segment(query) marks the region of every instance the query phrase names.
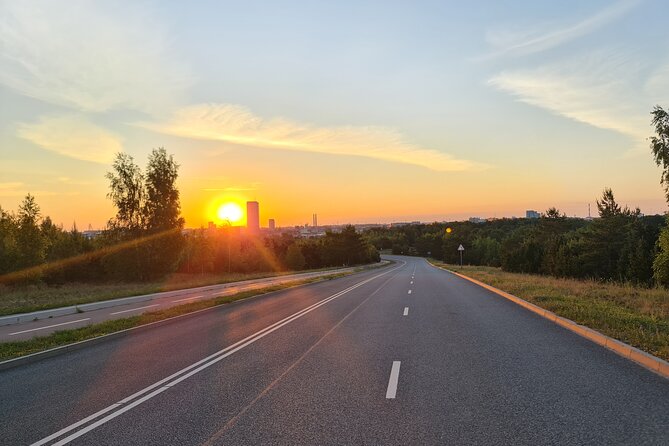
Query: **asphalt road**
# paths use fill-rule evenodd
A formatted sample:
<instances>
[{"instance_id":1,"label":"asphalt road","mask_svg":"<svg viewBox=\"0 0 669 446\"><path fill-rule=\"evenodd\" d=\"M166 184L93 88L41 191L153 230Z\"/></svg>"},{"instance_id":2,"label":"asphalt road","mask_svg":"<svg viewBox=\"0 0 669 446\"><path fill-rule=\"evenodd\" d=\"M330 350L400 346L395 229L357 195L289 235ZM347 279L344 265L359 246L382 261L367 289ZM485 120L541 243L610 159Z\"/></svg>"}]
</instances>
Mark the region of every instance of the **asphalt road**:
<instances>
[{"instance_id":1,"label":"asphalt road","mask_svg":"<svg viewBox=\"0 0 669 446\"><path fill-rule=\"evenodd\" d=\"M242 292L262 289L274 285L280 285L302 280L355 271L355 268L339 268L328 270L292 274L186 289L109 300L79 305L0 317L0 342L20 341L50 334L60 330L78 328L114 319L125 318L194 302L236 294Z\"/></svg>"},{"instance_id":2,"label":"asphalt road","mask_svg":"<svg viewBox=\"0 0 669 446\"><path fill-rule=\"evenodd\" d=\"M414 258L397 258L399 264L243 301L0 373L0 441L4 444L148 445L343 444L512 444L516 445L569 444L669 444L669 381L475 285Z\"/></svg>"}]
</instances>

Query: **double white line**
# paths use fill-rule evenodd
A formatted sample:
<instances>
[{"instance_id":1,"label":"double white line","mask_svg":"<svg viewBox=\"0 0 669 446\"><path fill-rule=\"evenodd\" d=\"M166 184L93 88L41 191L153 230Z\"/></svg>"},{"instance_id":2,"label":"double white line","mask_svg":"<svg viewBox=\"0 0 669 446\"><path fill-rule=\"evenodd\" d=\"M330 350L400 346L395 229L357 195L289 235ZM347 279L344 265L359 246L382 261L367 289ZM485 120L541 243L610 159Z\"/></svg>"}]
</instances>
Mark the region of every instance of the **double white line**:
<instances>
[{"instance_id":1,"label":"double white line","mask_svg":"<svg viewBox=\"0 0 669 446\"><path fill-rule=\"evenodd\" d=\"M295 320L341 296L377 278L385 275L403 266L401 265L362 281L303 309L227 347L133 394L122 400L103 409L32 444L32 446L43 445L72 431L76 431L53 444L53 446L64 445L104 424L126 412L216 363ZM96 419L99 419L79 430L77 429Z\"/></svg>"}]
</instances>

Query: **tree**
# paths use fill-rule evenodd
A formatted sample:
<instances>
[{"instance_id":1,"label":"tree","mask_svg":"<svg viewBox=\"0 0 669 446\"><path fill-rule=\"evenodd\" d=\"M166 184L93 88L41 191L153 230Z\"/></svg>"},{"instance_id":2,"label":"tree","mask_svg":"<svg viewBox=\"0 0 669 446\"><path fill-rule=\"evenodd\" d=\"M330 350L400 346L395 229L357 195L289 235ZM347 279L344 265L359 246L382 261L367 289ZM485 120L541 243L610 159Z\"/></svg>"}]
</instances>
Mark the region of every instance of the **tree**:
<instances>
[{"instance_id":1,"label":"tree","mask_svg":"<svg viewBox=\"0 0 669 446\"><path fill-rule=\"evenodd\" d=\"M621 209L615 200L613 192L611 188L605 188L603 194L601 201L599 200L596 201L600 217L605 218L613 217L621 214Z\"/></svg>"},{"instance_id":2,"label":"tree","mask_svg":"<svg viewBox=\"0 0 669 446\"><path fill-rule=\"evenodd\" d=\"M547 209L543 217L549 219L562 219L566 218L566 214L562 213L555 207L550 207L552 208Z\"/></svg>"},{"instance_id":3,"label":"tree","mask_svg":"<svg viewBox=\"0 0 669 446\"><path fill-rule=\"evenodd\" d=\"M144 201L146 193L144 182L144 177L139 166L135 164L133 157L127 154L119 152L116 157L112 165L113 172L107 172L106 177L110 182L110 191L107 195L113 202L117 209L117 213L115 218L109 221L109 228L124 231L136 232L144 228Z\"/></svg>"},{"instance_id":4,"label":"tree","mask_svg":"<svg viewBox=\"0 0 669 446\"><path fill-rule=\"evenodd\" d=\"M661 166L663 170L661 177L661 183L664 187L666 198L669 203L669 113L659 106L656 106L651 113L652 117L652 124L655 128L656 135L650 138L652 151L656 165Z\"/></svg>"},{"instance_id":5,"label":"tree","mask_svg":"<svg viewBox=\"0 0 669 446\"><path fill-rule=\"evenodd\" d=\"M17 245L17 269L24 268L37 265L44 262L45 258L45 247L43 238L39 227L40 213L40 209L35 200L34 196L28 194L20 205L18 215L18 229L16 237Z\"/></svg>"},{"instance_id":6,"label":"tree","mask_svg":"<svg viewBox=\"0 0 669 446\"><path fill-rule=\"evenodd\" d=\"M184 221L180 216L179 192L175 185L178 174L178 166L163 147L152 151L149 157L145 176L129 154L118 153L112 166L114 171L105 174L110 182L110 191L108 195L117 209L116 217L109 222L110 231L109 242L114 243L132 240L124 250L107 255L103 260L106 271L115 277L136 280L155 279L177 269L183 250L185 241L181 233Z\"/></svg>"},{"instance_id":7,"label":"tree","mask_svg":"<svg viewBox=\"0 0 669 446\"><path fill-rule=\"evenodd\" d=\"M0 274L6 273L12 271L16 266L18 253L16 236L18 231L18 224L13 214L11 214L0 207Z\"/></svg>"},{"instance_id":8,"label":"tree","mask_svg":"<svg viewBox=\"0 0 669 446\"><path fill-rule=\"evenodd\" d=\"M285 261L288 268L294 271L301 270L304 268L306 261L304 256L299 246L294 243L289 246L287 250L286 255Z\"/></svg>"},{"instance_id":9,"label":"tree","mask_svg":"<svg viewBox=\"0 0 669 446\"><path fill-rule=\"evenodd\" d=\"M664 188L667 201L669 202L669 114L661 106L656 106L651 113L653 117L651 122L655 129L656 136L650 138L651 144L650 144L656 165L661 166L663 170L660 181ZM666 216L666 225L662 230L658 242L658 247L659 251L653 262L653 277L660 285L669 286L669 215Z\"/></svg>"},{"instance_id":10,"label":"tree","mask_svg":"<svg viewBox=\"0 0 669 446\"><path fill-rule=\"evenodd\" d=\"M659 253L658 253L653 262L653 276L657 283L666 287L669 287L669 231L666 225L660 234L658 242Z\"/></svg>"},{"instance_id":11,"label":"tree","mask_svg":"<svg viewBox=\"0 0 669 446\"><path fill-rule=\"evenodd\" d=\"M179 192L176 186L176 182L178 175L178 166L171 155L167 155L165 149L161 147L152 151L149 157L145 178L145 188L146 192L143 210L146 228L151 231L158 231L179 228L183 228L184 220L180 215L180 209Z\"/></svg>"}]
</instances>

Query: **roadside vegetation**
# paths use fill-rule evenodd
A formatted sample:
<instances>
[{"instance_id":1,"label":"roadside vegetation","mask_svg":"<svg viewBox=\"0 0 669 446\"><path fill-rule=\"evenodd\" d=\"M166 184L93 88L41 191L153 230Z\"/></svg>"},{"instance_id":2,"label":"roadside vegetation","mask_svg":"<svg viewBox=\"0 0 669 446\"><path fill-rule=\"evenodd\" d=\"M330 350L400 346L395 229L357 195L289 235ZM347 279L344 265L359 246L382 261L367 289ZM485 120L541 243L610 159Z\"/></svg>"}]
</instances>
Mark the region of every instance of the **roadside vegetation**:
<instances>
[{"instance_id":1,"label":"roadside vegetation","mask_svg":"<svg viewBox=\"0 0 669 446\"><path fill-rule=\"evenodd\" d=\"M537 275L506 272L499 268L483 266L461 266L430 260L436 265L462 274L485 283L526 300L536 305L666 360L669 360L669 294L666 289L657 287L650 288L637 286L630 284L619 284L608 282L559 278Z\"/></svg>"},{"instance_id":2,"label":"roadside vegetation","mask_svg":"<svg viewBox=\"0 0 669 446\"><path fill-rule=\"evenodd\" d=\"M288 283L268 286L260 289L241 292L233 295L219 297L185 304L157 311L126 318L110 320L76 329L58 331L50 335L22 341L0 343L0 362L57 347L71 344L128 329L164 320L209 308L226 304L239 300L278 291L297 286L342 277L352 273L342 273L330 276L292 281Z\"/></svg>"}]
</instances>

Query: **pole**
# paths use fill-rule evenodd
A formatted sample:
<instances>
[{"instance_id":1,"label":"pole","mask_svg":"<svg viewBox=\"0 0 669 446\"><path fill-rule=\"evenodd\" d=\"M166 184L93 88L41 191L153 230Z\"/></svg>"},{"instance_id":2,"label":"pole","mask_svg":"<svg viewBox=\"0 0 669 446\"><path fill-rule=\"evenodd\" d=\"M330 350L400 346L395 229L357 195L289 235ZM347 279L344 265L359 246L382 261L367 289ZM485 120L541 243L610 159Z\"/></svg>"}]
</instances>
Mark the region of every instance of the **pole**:
<instances>
[{"instance_id":1,"label":"pole","mask_svg":"<svg viewBox=\"0 0 669 446\"><path fill-rule=\"evenodd\" d=\"M463 252L462 250L458 251L460 252L460 265L462 269L463 263Z\"/></svg>"},{"instance_id":2,"label":"pole","mask_svg":"<svg viewBox=\"0 0 669 446\"><path fill-rule=\"evenodd\" d=\"M228 273L232 272L231 271L231 245L232 231L231 229L232 225L230 219L226 219L228 227L228 235L227 239L228 251Z\"/></svg>"}]
</instances>

